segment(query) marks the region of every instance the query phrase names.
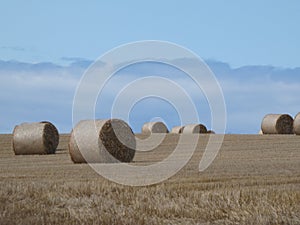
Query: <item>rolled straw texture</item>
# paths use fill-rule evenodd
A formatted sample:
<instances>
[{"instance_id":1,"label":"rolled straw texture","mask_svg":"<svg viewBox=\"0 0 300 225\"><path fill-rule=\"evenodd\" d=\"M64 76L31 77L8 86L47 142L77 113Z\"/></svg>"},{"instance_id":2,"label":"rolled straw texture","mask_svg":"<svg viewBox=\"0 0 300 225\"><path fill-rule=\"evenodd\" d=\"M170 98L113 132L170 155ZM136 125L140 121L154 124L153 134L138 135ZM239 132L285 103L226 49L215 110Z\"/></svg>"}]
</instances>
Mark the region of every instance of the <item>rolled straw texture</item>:
<instances>
[{"instance_id":1,"label":"rolled straw texture","mask_svg":"<svg viewBox=\"0 0 300 225\"><path fill-rule=\"evenodd\" d=\"M135 137L131 129L127 123L121 120L117 119L109 119L105 120L85 120L81 121L76 125L72 131L71 136L69 143L69 151L71 158L74 163L104 163L127 162L131 162L135 154L136 142Z\"/></svg>"},{"instance_id":2,"label":"rolled straw texture","mask_svg":"<svg viewBox=\"0 0 300 225\"><path fill-rule=\"evenodd\" d=\"M145 123L142 128L142 133L144 134L161 133L167 133L169 132L167 126L162 122L147 122L149 123Z\"/></svg>"},{"instance_id":3,"label":"rolled straw texture","mask_svg":"<svg viewBox=\"0 0 300 225\"><path fill-rule=\"evenodd\" d=\"M183 132L182 131L184 127L182 126L176 126L171 129L171 133L179 134Z\"/></svg>"},{"instance_id":4,"label":"rolled straw texture","mask_svg":"<svg viewBox=\"0 0 300 225\"><path fill-rule=\"evenodd\" d=\"M205 125L201 124L191 124L184 126L182 133L185 134L192 134L207 133L207 127L206 129Z\"/></svg>"},{"instance_id":5,"label":"rolled straw texture","mask_svg":"<svg viewBox=\"0 0 300 225\"><path fill-rule=\"evenodd\" d=\"M300 113L298 113L295 117L293 125L293 130L296 135L300 135Z\"/></svg>"},{"instance_id":6,"label":"rolled straw texture","mask_svg":"<svg viewBox=\"0 0 300 225\"><path fill-rule=\"evenodd\" d=\"M13 135L13 150L16 155L39 154L54 154L58 145L59 141L59 135L58 131L52 123L45 121L42 122L30 123L25 123L18 125L14 128Z\"/></svg>"},{"instance_id":7,"label":"rolled straw texture","mask_svg":"<svg viewBox=\"0 0 300 225\"><path fill-rule=\"evenodd\" d=\"M293 132L293 119L290 115L286 114L267 114L263 119L261 125L261 129L264 135L265 134L292 134Z\"/></svg>"}]
</instances>

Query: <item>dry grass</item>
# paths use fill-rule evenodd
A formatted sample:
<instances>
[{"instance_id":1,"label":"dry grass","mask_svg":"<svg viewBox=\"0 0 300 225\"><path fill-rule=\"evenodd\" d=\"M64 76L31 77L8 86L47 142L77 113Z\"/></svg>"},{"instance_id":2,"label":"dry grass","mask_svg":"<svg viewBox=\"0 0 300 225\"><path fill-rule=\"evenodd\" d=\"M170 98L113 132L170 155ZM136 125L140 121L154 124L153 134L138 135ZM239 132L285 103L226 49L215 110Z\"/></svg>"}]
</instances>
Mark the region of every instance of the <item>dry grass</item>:
<instances>
[{"instance_id":1,"label":"dry grass","mask_svg":"<svg viewBox=\"0 0 300 225\"><path fill-rule=\"evenodd\" d=\"M11 135L0 135L0 224L300 224L300 140L299 136L270 135L266 136L256 135L226 135L222 148L216 160L204 173L197 173L197 167L207 141L209 137L205 135L200 135L200 140L195 154L188 165L175 176L161 184L145 187L130 187L114 184L100 177L86 164L73 164L67 152L68 135L61 135L61 141L56 155L20 156L14 156L11 146ZM169 134L161 146L152 152L144 153L137 153L134 159L136 164L141 164L158 161L167 156L178 139L178 135Z\"/></svg>"}]
</instances>

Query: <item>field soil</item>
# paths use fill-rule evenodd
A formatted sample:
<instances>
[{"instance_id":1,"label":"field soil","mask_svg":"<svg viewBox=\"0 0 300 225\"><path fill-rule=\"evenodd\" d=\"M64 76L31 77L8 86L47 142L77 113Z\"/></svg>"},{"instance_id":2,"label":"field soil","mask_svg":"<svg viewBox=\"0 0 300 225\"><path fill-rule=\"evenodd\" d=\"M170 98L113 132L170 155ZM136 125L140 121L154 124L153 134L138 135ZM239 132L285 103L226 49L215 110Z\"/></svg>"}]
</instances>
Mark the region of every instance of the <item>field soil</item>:
<instances>
[{"instance_id":1,"label":"field soil","mask_svg":"<svg viewBox=\"0 0 300 225\"><path fill-rule=\"evenodd\" d=\"M117 184L107 180L99 175L88 164L75 164L71 161L68 151L68 143L70 136L66 134L60 135L60 141L56 154L50 155L21 155L15 156L12 147L12 134L2 134L0 140L0 224L153 224L300 224L300 136L288 135L226 135L221 148L215 160L205 171L199 172L199 163L209 138L209 135L199 135L199 140L195 153L187 165L173 177L161 183L143 187L134 187ZM172 153L178 141L179 135L169 134L157 148L148 152L137 152L134 158L133 165L147 165L160 161ZM187 149L191 147L188 141L184 145Z\"/></svg>"}]
</instances>

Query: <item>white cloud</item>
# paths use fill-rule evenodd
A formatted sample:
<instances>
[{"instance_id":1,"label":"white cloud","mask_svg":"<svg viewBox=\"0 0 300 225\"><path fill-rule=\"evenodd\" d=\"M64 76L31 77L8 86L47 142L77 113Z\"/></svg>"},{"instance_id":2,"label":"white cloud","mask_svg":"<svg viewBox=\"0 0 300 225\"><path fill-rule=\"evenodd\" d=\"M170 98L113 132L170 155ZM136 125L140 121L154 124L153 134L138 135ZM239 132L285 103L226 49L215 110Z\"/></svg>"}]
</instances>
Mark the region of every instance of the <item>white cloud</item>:
<instances>
[{"instance_id":1,"label":"white cloud","mask_svg":"<svg viewBox=\"0 0 300 225\"><path fill-rule=\"evenodd\" d=\"M79 78L70 73L68 68L60 68L54 72L48 68L38 71L30 70L0 70L0 87L1 93L0 98L0 102L2 106L0 122L1 132L11 132L15 125L22 122L31 121L50 120L57 124L61 131L68 132L70 128L71 115L73 95L78 82ZM63 121L68 121L68 124L67 124Z\"/></svg>"},{"instance_id":2,"label":"white cloud","mask_svg":"<svg viewBox=\"0 0 300 225\"><path fill-rule=\"evenodd\" d=\"M83 59L71 58L72 64L65 66L59 66L51 63L31 64L0 61L0 88L1 92L0 99L1 108L0 125L0 132L11 132L16 124L27 121L51 120L63 132L69 132L72 127L72 105L76 88L85 69L90 62ZM233 133L256 133L260 128L260 123L265 113L289 113L294 116L299 110L300 101L298 97L300 88L300 76L294 76L299 69L278 69L271 67L250 67L231 69L227 64L216 62L209 62L210 67L214 70L223 90L226 103L228 120L227 131ZM199 112L200 121L210 127L210 110L204 94L195 83L184 74L167 68L160 69L159 65L144 65L131 69L127 69L113 77L107 84L101 93L96 112L98 116L109 117L112 104L121 89L128 84L138 78L154 75L159 76L161 70L164 78L174 81L186 91L193 99ZM170 128L178 123L178 116L172 107L156 99L148 99L136 106L132 111L136 118L130 117L134 130L139 131L142 121L147 120L152 116L157 117L162 116ZM150 87L161 89L161 93L170 94L179 102L184 103L185 99L178 90L167 89L156 82L148 79L146 83L140 83L140 87L128 91L133 95ZM92 90L97 84L91 83L87 91L87 99ZM205 79L201 85L207 85Z\"/></svg>"}]
</instances>

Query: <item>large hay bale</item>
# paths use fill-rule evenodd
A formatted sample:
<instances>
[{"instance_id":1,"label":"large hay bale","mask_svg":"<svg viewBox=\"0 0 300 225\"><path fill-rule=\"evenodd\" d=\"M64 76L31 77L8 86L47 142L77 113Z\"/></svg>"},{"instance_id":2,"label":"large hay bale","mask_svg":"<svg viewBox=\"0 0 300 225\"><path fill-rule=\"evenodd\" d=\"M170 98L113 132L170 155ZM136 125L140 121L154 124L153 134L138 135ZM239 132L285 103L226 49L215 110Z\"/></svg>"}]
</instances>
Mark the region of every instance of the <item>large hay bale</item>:
<instances>
[{"instance_id":1,"label":"large hay bale","mask_svg":"<svg viewBox=\"0 0 300 225\"><path fill-rule=\"evenodd\" d=\"M162 122L147 122L149 123L145 123L142 128L142 133L145 134L149 134L147 135L154 133L167 133L169 132L167 126Z\"/></svg>"},{"instance_id":2,"label":"large hay bale","mask_svg":"<svg viewBox=\"0 0 300 225\"><path fill-rule=\"evenodd\" d=\"M261 126L261 131L262 129L263 134L292 134L293 132L293 119L290 115L286 114L267 114L263 119Z\"/></svg>"},{"instance_id":3,"label":"large hay bale","mask_svg":"<svg viewBox=\"0 0 300 225\"><path fill-rule=\"evenodd\" d=\"M52 123L45 121L41 122L31 123L25 123L18 125L14 128L13 135L13 149L15 154L18 155L41 154L54 154L58 145L59 141L59 135L58 131Z\"/></svg>"},{"instance_id":4,"label":"large hay bale","mask_svg":"<svg viewBox=\"0 0 300 225\"><path fill-rule=\"evenodd\" d=\"M185 126L184 127L182 133L185 134L194 134L203 133L207 133L207 127L206 129L205 125L201 124L190 124Z\"/></svg>"},{"instance_id":5,"label":"large hay bale","mask_svg":"<svg viewBox=\"0 0 300 225\"><path fill-rule=\"evenodd\" d=\"M127 123L121 120L117 119L108 119L106 120L84 120L79 122L72 131L71 136L69 143L69 151L71 158L74 163L102 163L125 162L131 162L135 154L136 142L135 137L131 129Z\"/></svg>"},{"instance_id":6,"label":"large hay bale","mask_svg":"<svg viewBox=\"0 0 300 225\"><path fill-rule=\"evenodd\" d=\"M300 135L300 113L298 113L295 117L293 125L293 130L296 135Z\"/></svg>"},{"instance_id":7,"label":"large hay bale","mask_svg":"<svg viewBox=\"0 0 300 225\"><path fill-rule=\"evenodd\" d=\"M182 131L184 127L185 126L176 126L171 129L171 133L179 134L183 132Z\"/></svg>"},{"instance_id":8,"label":"large hay bale","mask_svg":"<svg viewBox=\"0 0 300 225\"><path fill-rule=\"evenodd\" d=\"M207 133L208 134L214 134L216 133L212 130L208 130Z\"/></svg>"}]
</instances>

